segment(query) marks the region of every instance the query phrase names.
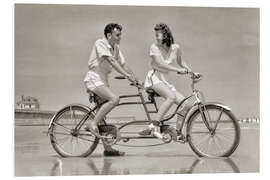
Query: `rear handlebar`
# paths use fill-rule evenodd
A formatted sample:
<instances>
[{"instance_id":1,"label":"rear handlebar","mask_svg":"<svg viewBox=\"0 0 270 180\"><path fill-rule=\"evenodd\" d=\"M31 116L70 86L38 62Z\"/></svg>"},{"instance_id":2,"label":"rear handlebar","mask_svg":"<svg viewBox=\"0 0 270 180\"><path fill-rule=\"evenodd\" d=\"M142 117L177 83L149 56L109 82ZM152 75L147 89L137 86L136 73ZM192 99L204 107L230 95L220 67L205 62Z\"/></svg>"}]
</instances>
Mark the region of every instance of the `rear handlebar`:
<instances>
[{"instance_id":1,"label":"rear handlebar","mask_svg":"<svg viewBox=\"0 0 270 180\"><path fill-rule=\"evenodd\" d=\"M129 84L131 86L135 86L140 89L144 88L143 87L143 84L138 81L136 81ZM113 78L120 80L125 79L128 79L126 77L122 76L117 76Z\"/></svg>"}]
</instances>

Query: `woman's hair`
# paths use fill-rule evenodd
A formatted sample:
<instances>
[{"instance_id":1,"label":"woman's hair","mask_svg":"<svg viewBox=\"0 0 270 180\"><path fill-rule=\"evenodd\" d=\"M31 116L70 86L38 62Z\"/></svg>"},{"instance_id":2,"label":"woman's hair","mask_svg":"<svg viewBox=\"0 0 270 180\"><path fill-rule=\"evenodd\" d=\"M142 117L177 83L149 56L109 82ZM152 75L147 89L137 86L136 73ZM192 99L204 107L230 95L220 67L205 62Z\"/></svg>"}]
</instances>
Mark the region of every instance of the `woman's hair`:
<instances>
[{"instance_id":1,"label":"woman's hair","mask_svg":"<svg viewBox=\"0 0 270 180\"><path fill-rule=\"evenodd\" d=\"M109 33L113 33L112 32L115 28L119 30L120 32L122 30L122 26L120 24L114 23L111 23L107 24L104 30L104 34L107 39L107 34Z\"/></svg>"},{"instance_id":2,"label":"woman's hair","mask_svg":"<svg viewBox=\"0 0 270 180\"><path fill-rule=\"evenodd\" d=\"M162 44L166 44L169 48L174 42L174 39L170 29L167 25L163 23L159 23L158 25L157 23L154 29L155 31L159 31L160 30L162 32L163 36Z\"/></svg>"}]
</instances>

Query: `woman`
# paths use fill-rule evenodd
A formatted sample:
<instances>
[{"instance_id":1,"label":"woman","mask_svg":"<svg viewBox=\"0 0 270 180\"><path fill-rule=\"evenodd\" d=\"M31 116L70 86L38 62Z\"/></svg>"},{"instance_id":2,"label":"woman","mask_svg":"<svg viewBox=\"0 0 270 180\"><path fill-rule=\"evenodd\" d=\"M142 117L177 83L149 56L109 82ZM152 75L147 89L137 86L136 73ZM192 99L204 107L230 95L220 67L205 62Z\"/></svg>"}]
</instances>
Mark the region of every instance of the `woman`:
<instances>
[{"instance_id":1,"label":"woman","mask_svg":"<svg viewBox=\"0 0 270 180\"><path fill-rule=\"evenodd\" d=\"M179 45L174 43L174 39L172 34L169 28L166 24L161 23L154 26L156 43L151 44L150 51L151 62L150 64L152 68L148 73L146 77L145 84L145 88L150 88L157 92L160 96L164 98L165 100L160 107L156 117L156 121L161 121L170 108L174 103L178 104L185 98L182 94L175 89L175 87L166 80L166 76L169 71L177 72L183 74L187 73L192 71L187 65L181 58L181 54ZM178 112L176 127L178 135L178 140L182 140L183 136L181 132L181 122L185 116L190 107L189 103L185 103L183 108L179 108L181 112ZM149 128L139 133L141 135L148 135L152 133L157 137L161 139L163 138L158 130L158 126L156 124L150 123ZM176 63L181 67L176 67L175 64Z\"/></svg>"}]
</instances>

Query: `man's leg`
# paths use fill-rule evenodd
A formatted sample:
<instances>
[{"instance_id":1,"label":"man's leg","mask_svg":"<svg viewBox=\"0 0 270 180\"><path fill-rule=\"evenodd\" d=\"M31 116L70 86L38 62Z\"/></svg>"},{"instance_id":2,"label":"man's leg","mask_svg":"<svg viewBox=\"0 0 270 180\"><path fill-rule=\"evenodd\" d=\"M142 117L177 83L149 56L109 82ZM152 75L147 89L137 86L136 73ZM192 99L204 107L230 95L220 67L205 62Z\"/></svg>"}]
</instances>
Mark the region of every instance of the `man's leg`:
<instances>
[{"instance_id":1,"label":"man's leg","mask_svg":"<svg viewBox=\"0 0 270 180\"><path fill-rule=\"evenodd\" d=\"M96 115L93 121L94 122L90 122L92 127L96 128L98 124L101 123L102 119L117 105L118 105L119 101L119 97L114 94L108 86L102 85L103 86L99 86L93 90L94 93L103 99L107 100L108 102L104 104L97 110ZM120 156L126 154L123 152L121 152L114 149L111 146L107 145L103 142L104 150L104 155L107 156Z\"/></svg>"},{"instance_id":2,"label":"man's leg","mask_svg":"<svg viewBox=\"0 0 270 180\"><path fill-rule=\"evenodd\" d=\"M101 97L106 100L107 100L107 102L101 106L99 110L96 114L94 120L91 122L90 123L93 128L97 129L97 126L102 120L106 115L107 114L119 103L119 97L114 94L111 90L110 88L105 85L101 85L103 86L99 86L94 89L93 92L100 97Z\"/></svg>"}]
</instances>

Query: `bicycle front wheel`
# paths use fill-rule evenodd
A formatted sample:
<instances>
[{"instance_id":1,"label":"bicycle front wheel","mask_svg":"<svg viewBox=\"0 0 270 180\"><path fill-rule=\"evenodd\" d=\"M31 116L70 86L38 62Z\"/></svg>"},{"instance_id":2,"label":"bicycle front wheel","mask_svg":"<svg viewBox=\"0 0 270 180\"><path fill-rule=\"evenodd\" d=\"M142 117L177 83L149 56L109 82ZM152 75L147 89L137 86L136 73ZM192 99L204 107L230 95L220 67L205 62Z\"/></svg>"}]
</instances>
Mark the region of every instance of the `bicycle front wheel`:
<instances>
[{"instance_id":1,"label":"bicycle front wheel","mask_svg":"<svg viewBox=\"0 0 270 180\"><path fill-rule=\"evenodd\" d=\"M85 119L90 120L94 118L94 114L90 113L88 109L82 106L78 105L71 105L64 108L57 113L53 120L50 133L50 137L51 143L56 152L63 157L85 157L89 155L94 151L98 144L99 139L97 138L89 132L85 130L85 124L84 122L80 129L76 129L79 123L83 123Z\"/></svg>"},{"instance_id":2,"label":"bicycle front wheel","mask_svg":"<svg viewBox=\"0 0 270 180\"><path fill-rule=\"evenodd\" d=\"M191 148L198 156L203 157L201 156L210 157L228 157L234 152L238 145L240 140L240 129L237 120L233 114L229 111L220 106L212 104L202 106L202 111L196 110L190 117L189 123L187 129L187 139Z\"/></svg>"}]
</instances>

